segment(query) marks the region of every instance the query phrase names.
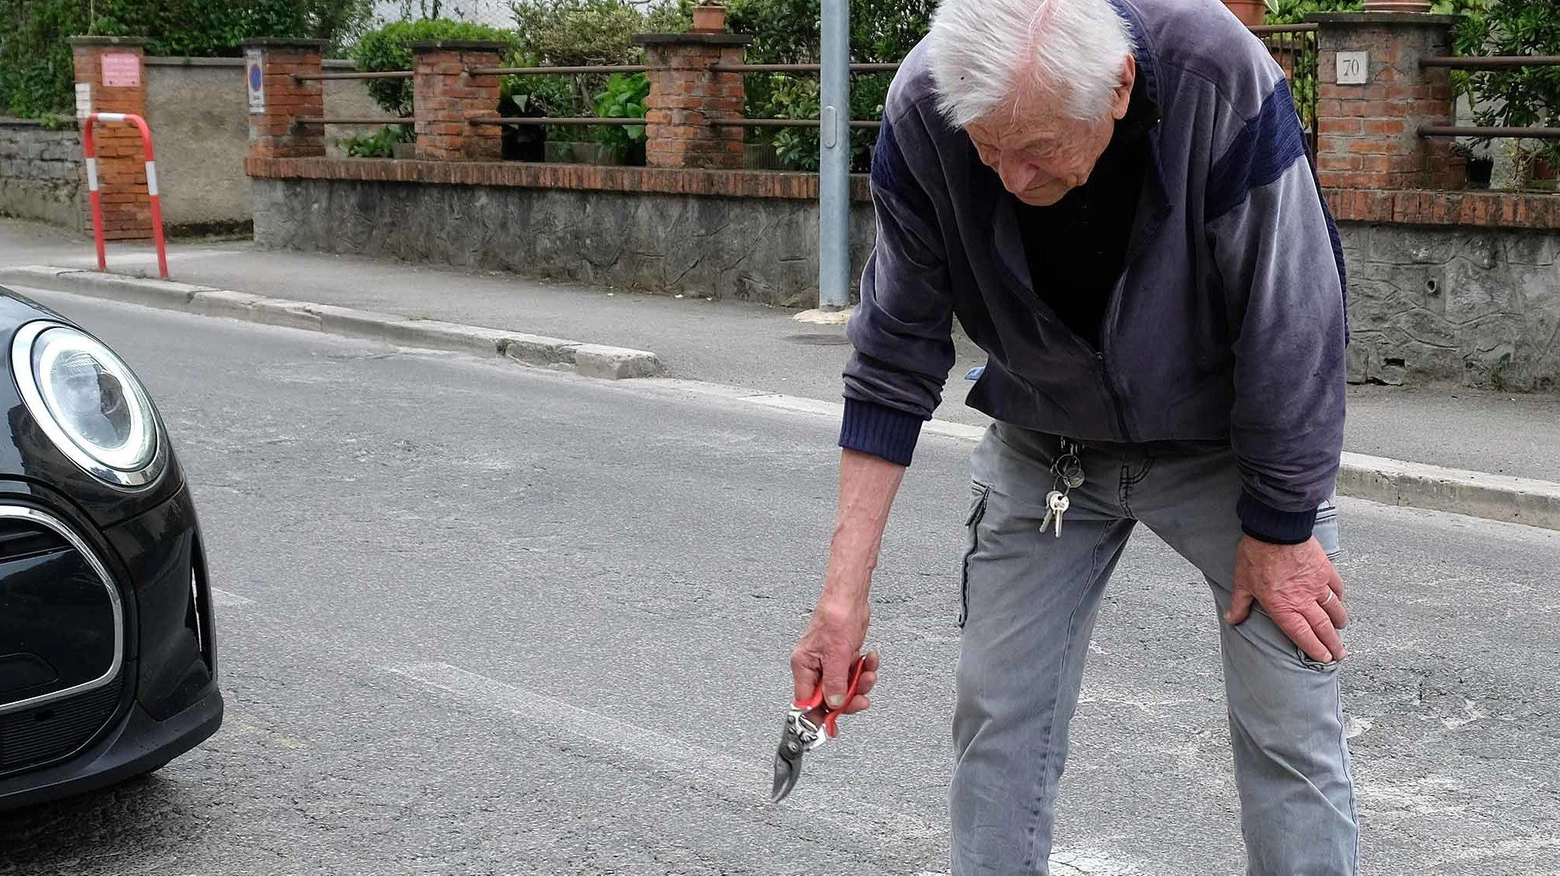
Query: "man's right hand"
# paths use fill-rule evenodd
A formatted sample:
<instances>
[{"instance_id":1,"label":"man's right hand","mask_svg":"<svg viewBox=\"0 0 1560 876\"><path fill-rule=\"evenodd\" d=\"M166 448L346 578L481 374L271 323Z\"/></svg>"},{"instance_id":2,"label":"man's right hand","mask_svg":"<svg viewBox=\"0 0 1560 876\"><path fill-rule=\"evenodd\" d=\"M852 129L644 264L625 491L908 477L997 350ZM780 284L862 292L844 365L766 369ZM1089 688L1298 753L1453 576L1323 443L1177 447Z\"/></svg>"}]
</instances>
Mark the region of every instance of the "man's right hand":
<instances>
[{"instance_id":1,"label":"man's right hand","mask_svg":"<svg viewBox=\"0 0 1560 876\"><path fill-rule=\"evenodd\" d=\"M845 449L841 456L839 509L823 588L810 622L791 656L795 701L807 700L822 685L826 702L831 709L841 707L845 713L861 712L870 706L868 695L876 681L879 659L875 653L866 655L856 695L849 704L842 702L849 687L849 675L865 639L870 614L869 591L886 522L906 467L863 453Z\"/></svg>"},{"instance_id":2,"label":"man's right hand","mask_svg":"<svg viewBox=\"0 0 1560 876\"><path fill-rule=\"evenodd\" d=\"M849 686L849 674L864 642L870 611L866 600L834 600L826 593L815 609L808 627L795 648L791 658L794 686L794 701L800 702L810 697L822 683L826 704L832 709L842 708L845 715L865 711L870 705L869 693L876 681L880 657L874 652L866 655L856 694L849 703L842 702Z\"/></svg>"}]
</instances>

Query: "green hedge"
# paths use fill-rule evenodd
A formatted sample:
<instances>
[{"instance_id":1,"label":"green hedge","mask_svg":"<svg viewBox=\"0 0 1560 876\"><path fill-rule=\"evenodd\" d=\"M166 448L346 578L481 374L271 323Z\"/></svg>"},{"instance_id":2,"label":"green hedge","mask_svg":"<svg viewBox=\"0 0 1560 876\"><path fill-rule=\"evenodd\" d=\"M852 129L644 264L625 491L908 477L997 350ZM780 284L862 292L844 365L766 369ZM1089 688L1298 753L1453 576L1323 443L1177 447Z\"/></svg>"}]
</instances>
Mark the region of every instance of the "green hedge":
<instances>
[{"instance_id":1,"label":"green hedge","mask_svg":"<svg viewBox=\"0 0 1560 876\"><path fill-rule=\"evenodd\" d=\"M513 32L471 22L437 19L395 22L363 34L351 51L361 71L372 72L407 70L411 68L412 60L409 44L417 41L447 39L456 40L491 40L513 45L515 37ZM412 115L412 83L410 79L381 79L367 81L370 96L386 111L402 117Z\"/></svg>"},{"instance_id":2,"label":"green hedge","mask_svg":"<svg viewBox=\"0 0 1560 876\"><path fill-rule=\"evenodd\" d=\"M0 0L0 112L26 118L71 111L73 72L69 37L83 34L147 36L147 55L238 56L241 40L266 36L322 38L339 44L352 38L371 13L372 0L246 0L242 2L216 2L212 0Z\"/></svg>"}]
</instances>

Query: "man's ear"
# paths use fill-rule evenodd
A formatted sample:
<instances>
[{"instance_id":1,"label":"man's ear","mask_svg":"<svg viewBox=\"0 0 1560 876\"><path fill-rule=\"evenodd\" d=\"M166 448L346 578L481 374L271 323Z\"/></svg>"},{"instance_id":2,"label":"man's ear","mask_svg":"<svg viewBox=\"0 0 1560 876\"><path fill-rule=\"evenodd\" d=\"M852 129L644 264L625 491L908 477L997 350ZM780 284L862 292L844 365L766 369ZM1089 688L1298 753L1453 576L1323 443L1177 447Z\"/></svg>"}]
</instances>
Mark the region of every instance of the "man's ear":
<instances>
[{"instance_id":1,"label":"man's ear","mask_svg":"<svg viewBox=\"0 0 1560 876\"><path fill-rule=\"evenodd\" d=\"M1115 120L1123 119L1127 112L1136 76L1136 66L1135 57L1129 53L1124 62L1120 81L1113 94L1112 115Z\"/></svg>"}]
</instances>

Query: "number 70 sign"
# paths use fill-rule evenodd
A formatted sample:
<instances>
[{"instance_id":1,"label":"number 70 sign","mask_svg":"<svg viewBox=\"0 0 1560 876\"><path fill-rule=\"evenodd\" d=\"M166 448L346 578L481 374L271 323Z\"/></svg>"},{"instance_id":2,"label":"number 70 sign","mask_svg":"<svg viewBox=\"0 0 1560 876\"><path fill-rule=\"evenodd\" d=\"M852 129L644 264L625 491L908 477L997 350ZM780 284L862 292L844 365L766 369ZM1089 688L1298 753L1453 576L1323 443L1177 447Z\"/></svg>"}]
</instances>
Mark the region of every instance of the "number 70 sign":
<instances>
[{"instance_id":1,"label":"number 70 sign","mask_svg":"<svg viewBox=\"0 0 1560 876\"><path fill-rule=\"evenodd\" d=\"M1338 52L1336 56L1337 68L1336 82L1340 85L1365 85L1368 80L1368 53L1360 51L1358 52Z\"/></svg>"}]
</instances>

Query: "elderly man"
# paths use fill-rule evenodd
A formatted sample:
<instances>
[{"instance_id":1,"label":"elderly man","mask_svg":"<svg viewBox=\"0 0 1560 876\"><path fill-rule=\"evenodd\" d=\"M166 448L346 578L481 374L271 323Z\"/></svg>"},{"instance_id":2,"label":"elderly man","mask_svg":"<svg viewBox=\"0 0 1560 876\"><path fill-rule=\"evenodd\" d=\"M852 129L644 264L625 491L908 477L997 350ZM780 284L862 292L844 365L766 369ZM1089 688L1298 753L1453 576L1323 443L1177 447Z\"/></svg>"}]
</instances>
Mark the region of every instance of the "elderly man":
<instances>
[{"instance_id":1,"label":"elderly man","mask_svg":"<svg viewBox=\"0 0 1560 876\"><path fill-rule=\"evenodd\" d=\"M856 351L846 371L839 511L822 597L791 659L799 699L821 686L836 705L867 631L870 580L890 506L954 360L952 317L989 356L968 402L996 420L975 451L963 564L952 802L953 874L1046 874L1056 794L1092 628L1107 579L1138 521L1204 572L1221 615L1220 642L1249 873L1277 876L1354 874L1358 827L1338 689L1344 615L1332 494L1342 443L1346 336L1341 249L1304 152L1304 140L1284 75L1255 38L1216 0L942 0L928 37L907 57L890 90L871 175L878 234L849 332ZM869 655L862 689L877 679L877 657ZM845 711L870 705L861 695Z\"/></svg>"}]
</instances>

